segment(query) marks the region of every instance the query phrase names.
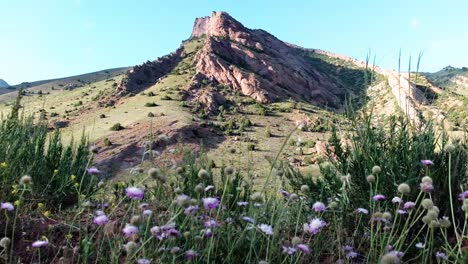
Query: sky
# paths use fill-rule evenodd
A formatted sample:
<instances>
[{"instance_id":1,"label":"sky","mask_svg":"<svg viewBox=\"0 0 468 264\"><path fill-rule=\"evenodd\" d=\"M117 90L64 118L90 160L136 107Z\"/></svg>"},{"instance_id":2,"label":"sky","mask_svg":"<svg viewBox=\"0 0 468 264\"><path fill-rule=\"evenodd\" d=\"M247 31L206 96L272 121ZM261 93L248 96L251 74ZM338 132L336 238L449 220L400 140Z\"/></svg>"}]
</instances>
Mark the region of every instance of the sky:
<instances>
[{"instance_id":1,"label":"sky","mask_svg":"<svg viewBox=\"0 0 468 264\"><path fill-rule=\"evenodd\" d=\"M136 65L169 53L176 50L182 41L189 37L196 17L209 16L212 11L226 11L249 28L264 29L282 40L308 48L322 49L364 60L370 50L378 66L397 69L400 49L402 56L402 69L408 70L410 55L414 70L419 52L423 54L420 66L420 71L436 71L448 65L457 67L468 66L468 32L465 28L468 24L468 0L416 0L412 1L404 0L379 1L373 0L355 0L351 1L337 0L318 1L312 0L171 0L20 0L0 0L0 77L10 84L69 76L111 68Z\"/></svg>"}]
</instances>

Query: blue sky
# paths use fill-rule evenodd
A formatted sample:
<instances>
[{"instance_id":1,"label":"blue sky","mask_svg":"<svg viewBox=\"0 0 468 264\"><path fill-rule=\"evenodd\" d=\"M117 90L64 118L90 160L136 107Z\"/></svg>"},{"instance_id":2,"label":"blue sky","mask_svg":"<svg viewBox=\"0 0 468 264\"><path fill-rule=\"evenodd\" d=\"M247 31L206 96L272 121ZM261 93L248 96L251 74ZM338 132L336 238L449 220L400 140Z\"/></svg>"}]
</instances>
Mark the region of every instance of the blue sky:
<instances>
[{"instance_id":1,"label":"blue sky","mask_svg":"<svg viewBox=\"0 0 468 264\"><path fill-rule=\"evenodd\" d=\"M190 0L184 1L134 0L0 0L0 77L11 84L67 76L115 67L136 65L174 51L184 39L189 38L195 17L210 15L212 11L225 10L247 27L265 29L282 40L309 48L319 48L365 60L368 50L372 50L378 64L387 68L397 68L399 50L402 49L404 68L408 69L409 54L413 56L414 65L419 52L425 52L420 67L425 71L435 71L445 66L468 66L468 33L465 28L468 23L468 0L439 1L429 0L419 1L393 0L389 1L339 0L318 1L308 0L269 1L261 0Z\"/></svg>"}]
</instances>

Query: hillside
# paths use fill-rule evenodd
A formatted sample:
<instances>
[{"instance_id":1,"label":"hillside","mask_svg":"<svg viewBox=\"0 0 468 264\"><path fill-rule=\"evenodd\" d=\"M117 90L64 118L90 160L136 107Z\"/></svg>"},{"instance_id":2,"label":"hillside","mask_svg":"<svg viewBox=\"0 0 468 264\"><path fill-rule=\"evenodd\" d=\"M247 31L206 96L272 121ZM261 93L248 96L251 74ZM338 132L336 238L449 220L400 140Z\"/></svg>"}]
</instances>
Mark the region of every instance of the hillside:
<instances>
[{"instance_id":1,"label":"hillside","mask_svg":"<svg viewBox=\"0 0 468 264\"><path fill-rule=\"evenodd\" d=\"M434 85L457 94L465 96L468 96L468 68L464 67L460 68L456 68L451 66L448 66L437 72L431 73L423 73L424 76Z\"/></svg>"},{"instance_id":2,"label":"hillside","mask_svg":"<svg viewBox=\"0 0 468 264\"><path fill-rule=\"evenodd\" d=\"M343 114L348 101L357 110L370 111L381 120L393 114L406 114L417 123L443 115L426 94L408 77L341 55L314 49L307 49L284 42L263 30L247 28L225 12L214 12L212 16L196 19L190 38L184 41L176 51L153 61L148 61L129 70L122 68L66 78L30 83L23 97L24 112L47 118L51 127L61 128L68 139L81 135L83 129L102 150L96 158L97 165L112 170L132 168L148 158L149 153L157 153L155 160L162 164L181 157L174 151L182 144L198 152L204 149L217 167L223 164L231 164L245 169L251 167L253 175L268 169L268 162L280 149L284 141L289 140L280 156L304 171L317 171L317 165L324 157L328 137L333 125L347 131L348 122ZM0 96L0 111L6 114L15 98L15 93ZM299 124L301 129L288 136ZM426 112L432 113L428 118Z\"/></svg>"},{"instance_id":3,"label":"hillside","mask_svg":"<svg viewBox=\"0 0 468 264\"><path fill-rule=\"evenodd\" d=\"M5 81L2 79L0 79L0 88L10 87L9 86L9 84Z\"/></svg>"}]
</instances>

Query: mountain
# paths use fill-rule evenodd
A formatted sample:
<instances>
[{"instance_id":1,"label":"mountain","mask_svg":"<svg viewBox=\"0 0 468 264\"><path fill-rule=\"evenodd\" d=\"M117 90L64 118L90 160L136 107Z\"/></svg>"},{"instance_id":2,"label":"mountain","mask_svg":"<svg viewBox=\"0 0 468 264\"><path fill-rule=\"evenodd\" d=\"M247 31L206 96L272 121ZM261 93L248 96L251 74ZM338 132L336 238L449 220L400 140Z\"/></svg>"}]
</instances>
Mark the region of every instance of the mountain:
<instances>
[{"instance_id":1,"label":"mountain","mask_svg":"<svg viewBox=\"0 0 468 264\"><path fill-rule=\"evenodd\" d=\"M431 73L422 73L427 78L429 82L441 88L453 91L455 93L463 95L468 96L468 67L457 68L450 66L448 66L437 72Z\"/></svg>"},{"instance_id":2,"label":"mountain","mask_svg":"<svg viewBox=\"0 0 468 264\"><path fill-rule=\"evenodd\" d=\"M9 84L5 81L2 79L0 79L0 88L4 88L9 87Z\"/></svg>"},{"instance_id":3,"label":"mountain","mask_svg":"<svg viewBox=\"0 0 468 264\"><path fill-rule=\"evenodd\" d=\"M319 106L340 109L344 104L346 98L361 98L365 87L364 78L366 74L365 69L356 67L347 68L326 61L319 57L314 51L301 48L284 42L263 30L252 30L244 26L225 12L213 12L211 17L196 18L190 39L184 42L177 51L154 62L148 62L135 68L124 78L119 86L119 94L137 93L158 82L161 77L177 68L181 61L188 56L192 56L190 65L186 65L185 72L190 70L190 79L184 86L186 97L189 101L200 103L208 110L212 111L225 100L225 94L205 87L229 87L229 92L237 92L254 100L259 103L268 103L282 101L289 99L311 103ZM186 51L186 46L194 42L201 43L190 55Z\"/></svg>"},{"instance_id":4,"label":"mountain","mask_svg":"<svg viewBox=\"0 0 468 264\"><path fill-rule=\"evenodd\" d=\"M64 130L64 140L76 139L84 132L88 134L90 140L100 148L95 161L100 168L117 169L131 168L149 159L163 166L177 162L182 147L191 149L194 154L204 149L216 165L229 164L258 173L269 168L268 160L282 149L281 159L290 161L302 170L316 172L318 163L326 150L326 141L333 126L339 126L341 131L347 131L349 122L343 114L347 106L352 105L357 111L373 113L374 118L383 119L393 115L407 115L416 125L435 119L438 126L452 126L454 130L462 130L468 115L463 109L463 100L429 83L424 75L402 74L342 55L323 50L303 48L280 40L264 30L248 28L225 12L213 12L211 16L196 19L190 36L172 53L130 68L121 68L59 79L22 84L14 88L26 88L22 101L24 112L49 119L50 127ZM16 92L0 95L0 114L6 115L15 99ZM299 126L301 130L295 131L293 137L288 134ZM283 145L287 137L289 144Z\"/></svg>"}]
</instances>

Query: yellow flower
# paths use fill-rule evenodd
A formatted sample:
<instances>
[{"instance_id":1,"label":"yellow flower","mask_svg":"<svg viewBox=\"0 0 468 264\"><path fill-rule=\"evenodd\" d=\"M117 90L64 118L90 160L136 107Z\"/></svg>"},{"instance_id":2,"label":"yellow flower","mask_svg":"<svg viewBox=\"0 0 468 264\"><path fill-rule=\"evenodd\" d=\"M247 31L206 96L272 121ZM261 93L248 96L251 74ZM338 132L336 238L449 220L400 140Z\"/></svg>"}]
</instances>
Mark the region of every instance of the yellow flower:
<instances>
[{"instance_id":1,"label":"yellow flower","mask_svg":"<svg viewBox=\"0 0 468 264\"><path fill-rule=\"evenodd\" d=\"M69 233L65 235L65 237L68 241L69 240L73 237L71 233Z\"/></svg>"},{"instance_id":2,"label":"yellow flower","mask_svg":"<svg viewBox=\"0 0 468 264\"><path fill-rule=\"evenodd\" d=\"M20 205L20 201L18 200L17 199L14 203L15 206L19 206Z\"/></svg>"},{"instance_id":3,"label":"yellow flower","mask_svg":"<svg viewBox=\"0 0 468 264\"><path fill-rule=\"evenodd\" d=\"M81 185L79 183L75 183L74 186L76 188L77 188Z\"/></svg>"},{"instance_id":4,"label":"yellow flower","mask_svg":"<svg viewBox=\"0 0 468 264\"><path fill-rule=\"evenodd\" d=\"M50 215L50 211L46 211L43 213L45 217L49 217Z\"/></svg>"},{"instance_id":5,"label":"yellow flower","mask_svg":"<svg viewBox=\"0 0 468 264\"><path fill-rule=\"evenodd\" d=\"M71 175L70 178L71 182L72 181L76 180L76 176L75 175Z\"/></svg>"},{"instance_id":6,"label":"yellow flower","mask_svg":"<svg viewBox=\"0 0 468 264\"><path fill-rule=\"evenodd\" d=\"M1 164L0 162L0 167L4 169L8 167L8 166L6 162L2 162Z\"/></svg>"},{"instance_id":7,"label":"yellow flower","mask_svg":"<svg viewBox=\"0 0 468 264\"><path fill-rule=\"evenodd\" d=\"M38 209L43 209L44 208L44 204L42 203L38 203L37 205Z\"/></svg>"},{"instance_id":8,"label":"yellow flower","mask_svg":"<svg viewBox=\"0 0 468 264\"><path fill-rule=\"evenodd\" d=\"M54 175L57 175L59 172L59 170L57 169L54 170Z\"/></svg>"}]
</instances>

